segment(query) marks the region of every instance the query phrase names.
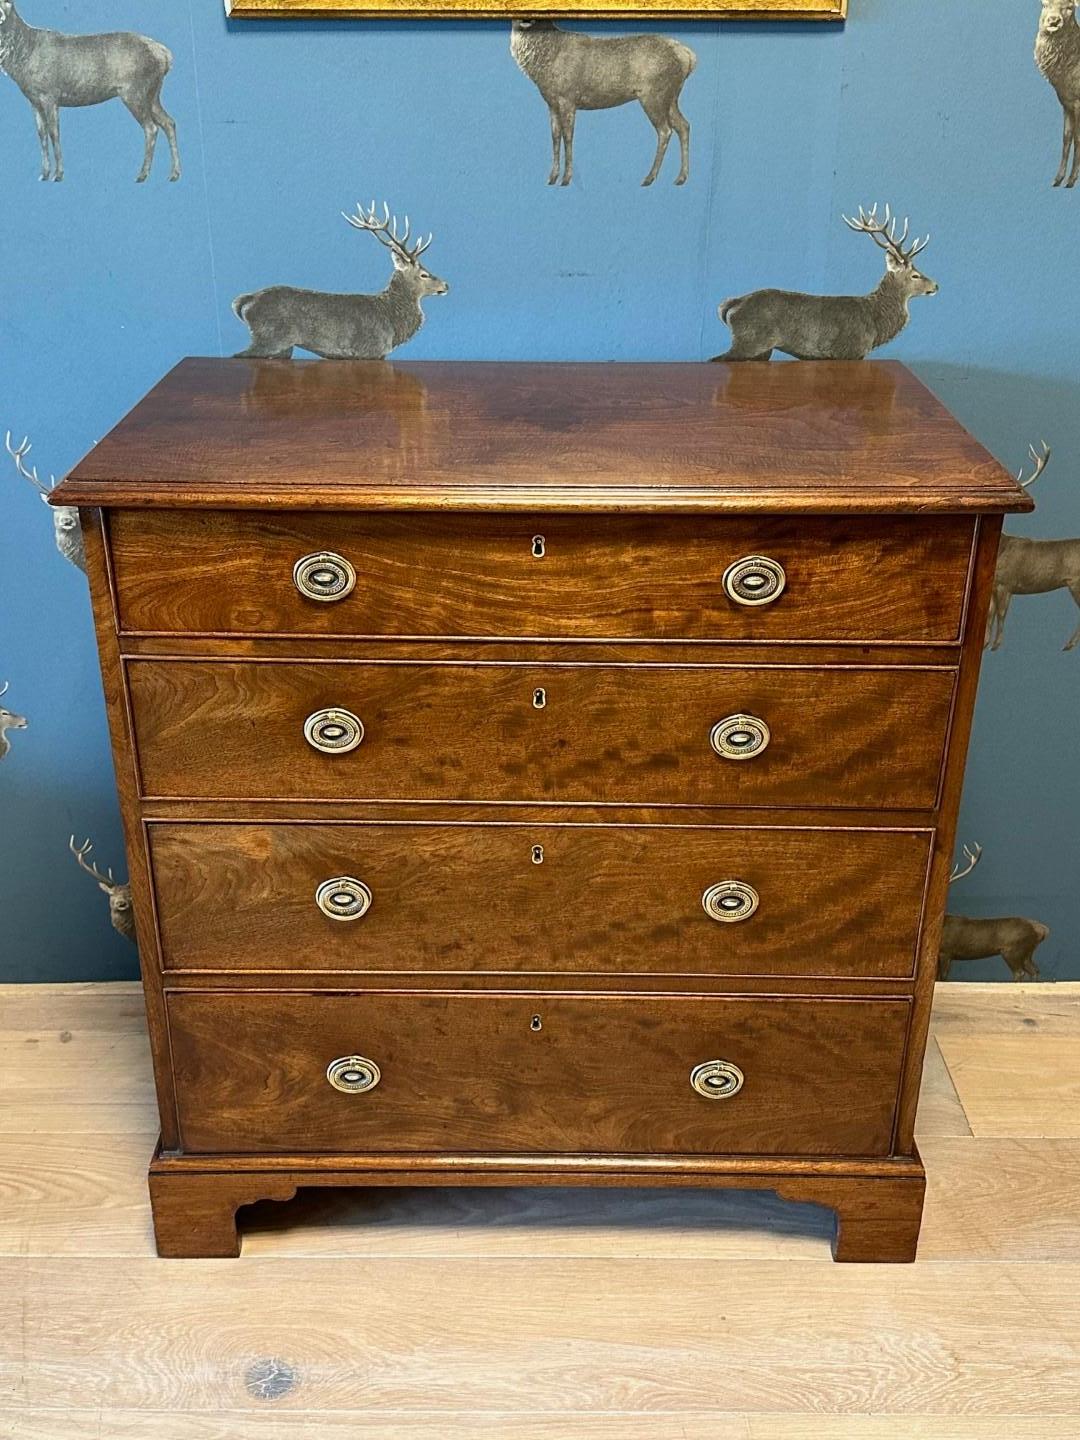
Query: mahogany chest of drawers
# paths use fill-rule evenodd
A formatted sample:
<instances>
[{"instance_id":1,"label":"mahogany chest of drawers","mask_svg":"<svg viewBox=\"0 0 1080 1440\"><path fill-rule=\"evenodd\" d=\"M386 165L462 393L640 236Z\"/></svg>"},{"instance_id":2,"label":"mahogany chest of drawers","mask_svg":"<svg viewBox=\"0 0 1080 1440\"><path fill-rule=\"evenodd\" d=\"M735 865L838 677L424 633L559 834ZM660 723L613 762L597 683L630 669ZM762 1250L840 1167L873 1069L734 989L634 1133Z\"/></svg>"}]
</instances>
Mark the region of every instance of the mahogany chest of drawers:
<instances>
[{"instance_id":1,"label":"mahogany chest of drawers","mask_svg":"<svg viewBox=\"0 0 1080 1440\"><path fill-rule=\"evenodd\" d=\"M838 1260L910 1260L915 1254L925 1179L912 1137L960 787L1001 514L1030 507L1025 494L907 371L893 364L672 365L434 364L185 360L52 494L81 510L127 844L162 1124L149 1181L160 1253L236 1255L238 1207L318 1185L692 1185L767 1189L836 1210Z\"/></svg>"}]
</instances>

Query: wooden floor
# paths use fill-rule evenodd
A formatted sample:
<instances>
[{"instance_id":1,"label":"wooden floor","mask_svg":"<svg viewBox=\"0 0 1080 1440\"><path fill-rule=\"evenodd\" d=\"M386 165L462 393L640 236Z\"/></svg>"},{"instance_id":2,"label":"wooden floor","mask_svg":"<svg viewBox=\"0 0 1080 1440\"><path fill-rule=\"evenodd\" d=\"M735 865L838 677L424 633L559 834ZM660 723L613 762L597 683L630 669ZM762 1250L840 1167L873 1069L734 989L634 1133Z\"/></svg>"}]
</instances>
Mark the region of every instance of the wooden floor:
<instances>
[{"instance_id":1,"label":"wooden floor","mask_svg":"<svg viewBox=\"0 0 1080 1440\"><path fill-rule=\"evenodd\" d=\"M36 1440L388 1440L411 1435L429 1440L898 1440L1074 1440L1080 1433L1080 986L940 986L919 1132L930 1185L919 1262L911 1267L834 1266L829 1256L827 1213L758 1196L670 1192L486 1191L317 1193L249 1210L240 1261L160 1261L154 1257L144 1175L156 1128L139 992L135 986L0 987L0 1437Z\"/></svg>"}]
</instances>

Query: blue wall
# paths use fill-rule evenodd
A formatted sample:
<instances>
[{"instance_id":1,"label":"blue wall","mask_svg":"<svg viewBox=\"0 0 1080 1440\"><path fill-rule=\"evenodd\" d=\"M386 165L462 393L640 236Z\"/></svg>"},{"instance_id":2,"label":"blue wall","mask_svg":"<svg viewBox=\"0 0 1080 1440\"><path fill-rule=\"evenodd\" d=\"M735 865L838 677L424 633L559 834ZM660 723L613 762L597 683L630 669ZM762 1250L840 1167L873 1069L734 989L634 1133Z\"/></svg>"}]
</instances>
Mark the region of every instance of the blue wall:
<instances>
[{"instance_id":1,"label":"blue wall","mask_svg":"<svg viewBox=\"0 0 1080 1440\"><path fill-rule=\"evenodd\" d=\"M913 303L910 328L883 353L907 361L1006 464L1019 465L1030 439L1047 438L1056 454L1037 489L1038 511L1010 528L1041 536L1080 535L1080 423L1075 256L1080 230L1080 192L1051 189L1060 146L1060 106L1032 62L1037 0L853 0L848 25L723 24L589 27L595 34L649 28L689 43L699 58L681 99L693 129L690 182L676 189L674 152L651 190L638 186L653 156L653 132L637 106L579 115L573 186L548 189L549 121L539 94L510 58L508 24L227 23L216 0L20 0L26 21L69 31L138 30L165 42L176 56L163 96L178 125L185 175L170 185L164 139L148 184L134 185L143 136L119 103L61 112L67 179L40 185L32 111L13 83L0 75L0 181L7 208L0 286L1 429L31 436L40 470L61 475L182 354L232 354L248 337L228 308L235 294L277 281L333 289L381 289L388 267L378 246L339 218L359 200L384 199L436 235L427 259L452 292L427 302L427 324L401 357L651 359L706 358L727 345L714 308L723 297L764 284L823 290L871 289L882 268L872 244L843 228L840 212L885 199L934 237L922 261L942 293ZM12 685L4 703L30 718L0 766L0 979L106 979L135 973L134 950L110 931L104 899L65 852L69 833L92 834L102 862L124 865L84 578L54 551L46 509L0 454L0 680ZM1080 616L1066 592L1014 601L1002 651L986 658L961 829L986 847L981 867L952 896L957 912L1033 916L1052 927L1038 958L1046 976L1080 975L1076 843L1080 798L1076 752L1080 654L1060 651ZM958 968L964 978L1007 977L1000 960Z\"/></svg>"}]
</instances>

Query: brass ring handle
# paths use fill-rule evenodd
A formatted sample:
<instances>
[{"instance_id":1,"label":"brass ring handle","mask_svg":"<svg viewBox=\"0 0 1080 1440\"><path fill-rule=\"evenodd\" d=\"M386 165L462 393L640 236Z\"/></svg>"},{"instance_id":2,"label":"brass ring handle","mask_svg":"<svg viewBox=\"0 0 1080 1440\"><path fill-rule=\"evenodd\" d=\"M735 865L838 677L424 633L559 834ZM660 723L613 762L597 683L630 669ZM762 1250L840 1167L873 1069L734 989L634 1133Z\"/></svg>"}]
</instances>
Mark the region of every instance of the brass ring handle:
<instances>
[{"instance_id":1,"label":"brass ring handle","mask_svg":"<svg viewBox=\"0 0 1080 1440\"><path fill-rule=\"evenodd\" d=\"M381 1082L381 1069L374 1061L358 1055L351 1055L338 1058L332 1061L327 1068L326 1077L331 1086L340 1092L352 1094L364 1093L373 1089Z\"/></svg>"},{"instance_id":2,"label":"brass ring handle","mask_svg":"<svg viewBox=\"0 0 1080 1440\"><path fill-rule=\"evenodd\" d=\"M293 568L293 581L296 588L305 598L322 602L333 602L344 598L352 592L356 583L356 572L351 563L343 557L333 552L320 551L308 554L297 560Z\"/></svg>"},{"instance_id":3,"label":"brass ring handle","mask_svg":"<svg viewBox=\"0 0 1080 1440\"><path fill-rule=\"evenodd\" d=\"M722 1060L714 1060L697 1064L690 1073L690 1084L694 1091L708 1100L718 1100L732 1097L742 1089L745 1077L742 1071L733 1063Z\"/></svg>"},{"instance_id":4,"label":"brass ring handle","mask_svg":"<svg viewBox=\"0 0 1080 1440\"><path fill-rule=\"evenodd\" d=\"M321 912L330 919L338 921L351 921L362 917L371 908L373 897L370 888L361 881L349 876L341 876L328 879L320 883L315 892L315 901Z\"/></svg>"},{"instance_id":5,"label":"brass ring handle","mask_svg":"<svg viewBox=\"0 0 1080 1440\"><path fill-rule=\"evenodd\" d=\"M740 558L728 566L722 577L722 586L727 597L738 605L749 607L761 606L774 602L784 591L786 584L786 572L780 563L766 556L754 555Z\"/></svg>"},{"instance_id":6,"label":"brass ring handle","mask_svg":"<svg viewBox=\"0 0 1080 1440\"><path fill-rule=\"evenodd\" d=\"M365 731L362 721L349 710L335 707L330 707L311 713L304 722L303 732L306 740L313 748L323 753L332 754L346 753L356 748L364 738Z\"/></svg>"},{"instance_id":7,"label":"brass ring handle","mask_svg":"<svg viewBox=\"0 0 1080 1440\"><path fill-rule=\"evenodd\" d=\"M710 743L715 752L723 758L731 760L747 760L761 754L771 742L771 732L767 723L759 717L741 713L726 717L713 726L710 736Z\"/></svg>"},{"instance_id":8,"label":"brass ring handle","mask_svg":"<svg viewBox=\"0 0 1080 1440\"><path fill-rule=\"evenodd\" d=\"M728 880L709 886L702 895L702 906L709 918L722 923L734 923L749 919L757 910L761 901L758 892L750 885L738 880Z\"/></svg>"}]
</instances>

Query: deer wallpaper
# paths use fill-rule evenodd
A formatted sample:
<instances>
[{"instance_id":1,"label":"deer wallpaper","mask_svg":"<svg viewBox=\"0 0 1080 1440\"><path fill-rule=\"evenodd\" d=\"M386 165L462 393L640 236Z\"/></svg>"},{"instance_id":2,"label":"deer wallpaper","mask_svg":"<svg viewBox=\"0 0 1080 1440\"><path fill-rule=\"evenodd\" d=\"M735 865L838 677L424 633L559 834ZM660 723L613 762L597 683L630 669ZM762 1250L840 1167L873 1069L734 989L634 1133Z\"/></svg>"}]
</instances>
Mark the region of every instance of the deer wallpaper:
<instances>
[{"instance_id":1,"label":"deer wallpaper","mask_svg":"<svg viewBox=\"0 0 1080 1440\"><path fill-rule=\"evenodd\" d=\"M1080 353L1074 256L1080 231L1080 36L1074 0L852 0L847 25L783 23L229 22L216 0L0 0L0 171L7 208L0 308L0 507L0 981L133 978L132 918L76 514L42 505L43 493L180 357L189 354L402 357L812 362L814 356L881 356L904 360L1032 490L1037 511L1009 522L997 576L940 972L952 979L1080 978ZM411 383L387 362L387 384Z\"/></svg>"}]
</instances>

